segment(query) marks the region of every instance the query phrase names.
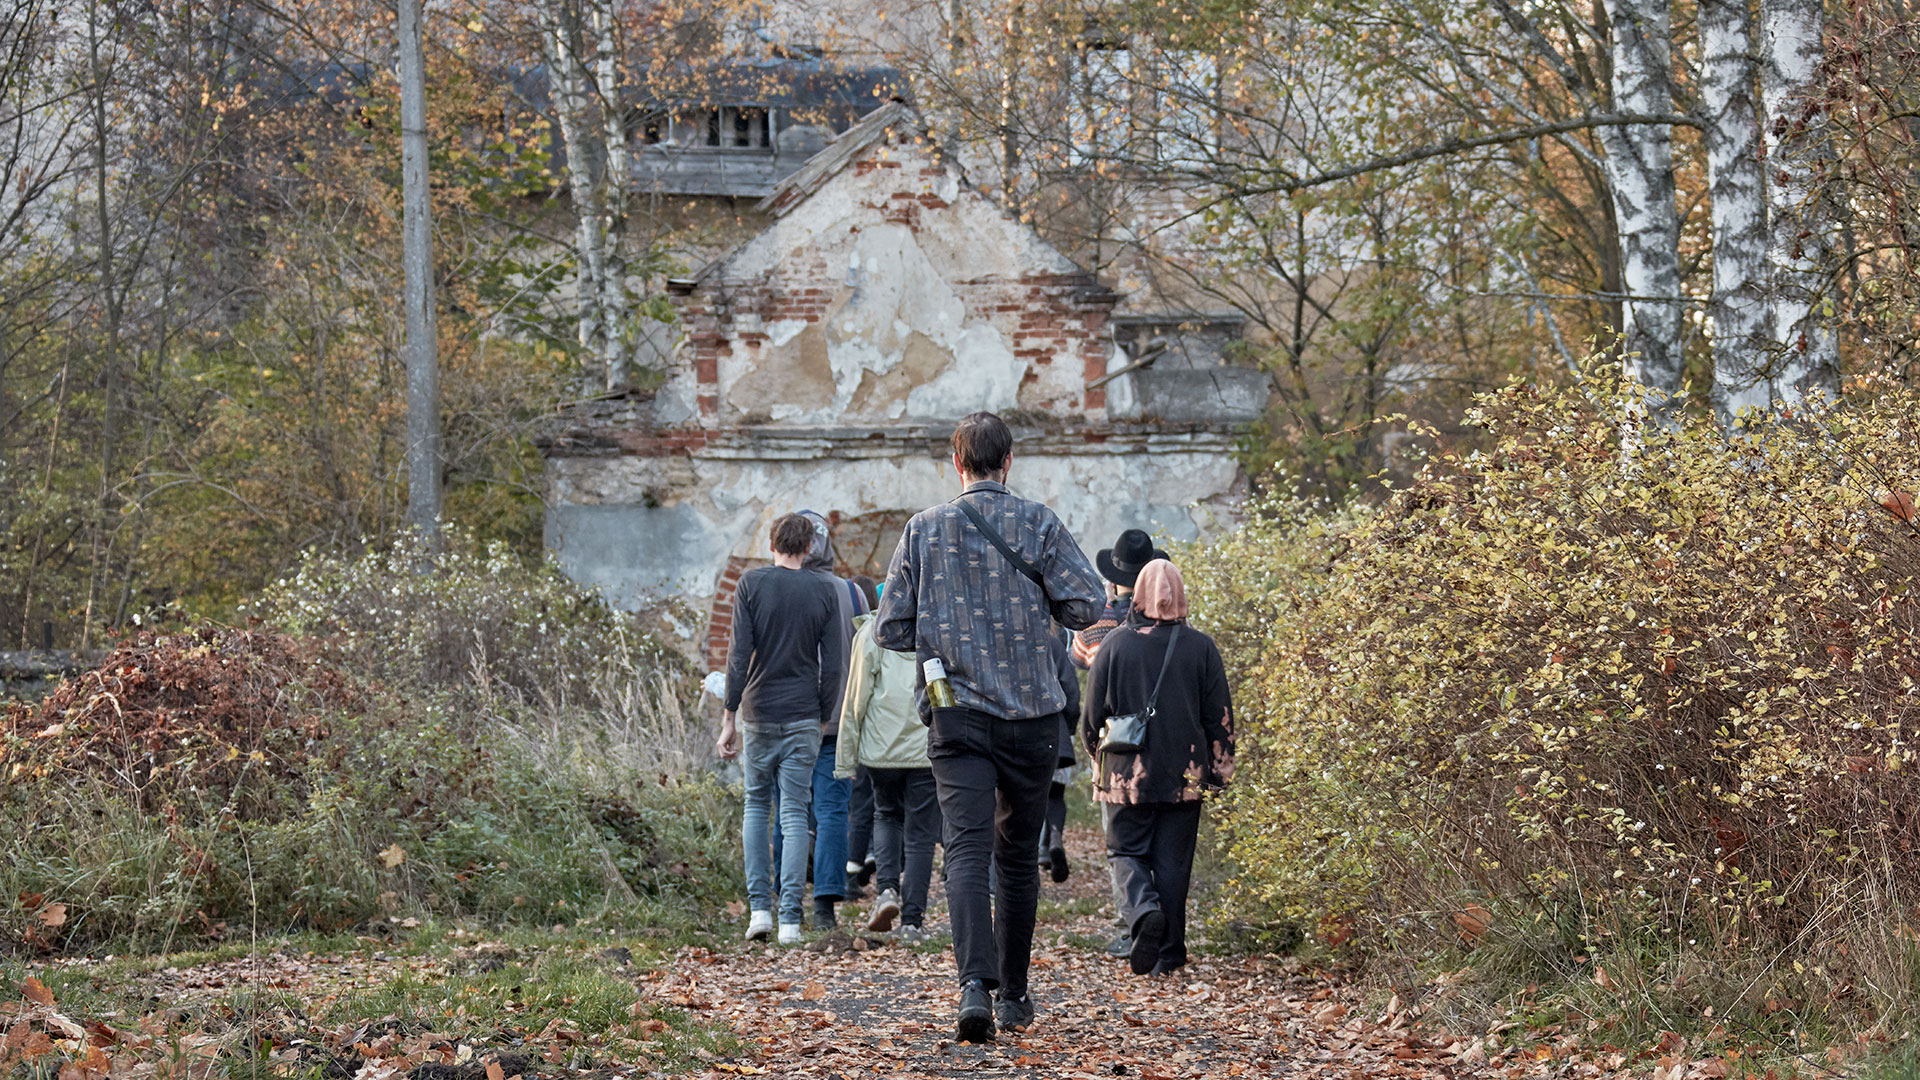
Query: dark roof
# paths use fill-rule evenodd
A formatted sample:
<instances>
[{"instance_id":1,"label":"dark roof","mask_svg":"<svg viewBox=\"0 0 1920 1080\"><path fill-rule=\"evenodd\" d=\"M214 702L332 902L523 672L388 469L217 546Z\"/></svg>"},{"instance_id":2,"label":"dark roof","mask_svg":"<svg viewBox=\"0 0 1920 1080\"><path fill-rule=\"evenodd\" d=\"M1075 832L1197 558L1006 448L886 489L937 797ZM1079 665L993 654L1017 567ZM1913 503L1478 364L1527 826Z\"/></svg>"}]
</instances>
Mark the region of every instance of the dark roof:
<instances>
[{"instance_id":1,"label":"dark roof","mask_svg":"<svg viewBox=\"0 0 1920 1080\"><path fill-rule=\"evenodd\" d=\"M784 108L847 107L862 110L903 94L907 79L892 67L849 68L811 57L772 57L731 60L703 68L683 65L671 70L636 67L632 83L641 88L661 87L634 94L638 105L729 105ZM372 64L314 61L265 66L251 84L272 108L317 99L337 106L356 99L376 74ZM515 65L495 71L525 105L540 112L552 108L546 65ZM684 93L672 92L674 86L690 88Z\"/></svg>"},{"instance_id":2,"label":"dark roof","mask_svg":"<svg viewBox=\"0 0 1920 1080\"><path fill-rule=\"evenodd\" d=\"M658 106L719 104L779 108L845 107L867 108L905 93L906 77L892 67L848 68L818 59L784 57L733 60L706 68L679 66L664 70L636 69L634 82L645 90L638 95L645 103Z\"/></svg>"}]
</instances>

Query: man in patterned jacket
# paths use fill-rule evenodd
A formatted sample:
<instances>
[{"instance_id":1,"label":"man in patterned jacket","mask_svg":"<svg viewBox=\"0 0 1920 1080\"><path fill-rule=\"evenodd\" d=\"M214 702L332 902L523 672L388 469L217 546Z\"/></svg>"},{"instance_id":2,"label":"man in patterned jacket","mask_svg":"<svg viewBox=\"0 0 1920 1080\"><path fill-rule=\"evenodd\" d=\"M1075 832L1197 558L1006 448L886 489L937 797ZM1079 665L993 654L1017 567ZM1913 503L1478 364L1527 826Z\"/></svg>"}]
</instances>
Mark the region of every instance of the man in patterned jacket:
<instances>
[{"instance_id":1,"label":"man in patterned jacket","mask_svg":"<svg viewBox=\"0 0 1920 1080\"><path fill-rule=\"evenodd\" d=\"M995 1029L1024 1030L1034 1019L1027 979L1040 883L1035 859L1066 701L1051 649L1059 624L1077 630L1095 622L1104 598L1096 571L1052 509L1011 494L1005 483L1012 459L1012 434L1000 417L981 411L961 419L952 436L952 461L964 488L957 500L922 511L909 521L894 555L874 628L880 647L916 655L918 708L930 726L929 753L945 823L947 887L961 994L956 1038L968 1042L992 1041ZM956 707L931 709L926 698L924 664L931 657L943 662ZM997 868L997 892L989 896L989 860ZM980 520L976 523L961 506L963 499Z\"/></svg>"}]
</instances>

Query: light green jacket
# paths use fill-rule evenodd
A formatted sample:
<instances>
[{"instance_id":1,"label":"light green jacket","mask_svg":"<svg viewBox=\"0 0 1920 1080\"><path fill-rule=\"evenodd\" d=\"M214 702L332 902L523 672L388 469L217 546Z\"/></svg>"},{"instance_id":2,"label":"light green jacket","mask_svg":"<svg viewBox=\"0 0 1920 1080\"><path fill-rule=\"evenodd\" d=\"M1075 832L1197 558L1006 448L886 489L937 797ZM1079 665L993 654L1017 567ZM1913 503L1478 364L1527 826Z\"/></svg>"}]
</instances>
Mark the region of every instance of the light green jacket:
<instances>
[{"instance_id":1,"label":"light green jacket","mask_svg":"<svg viewBox=\"0 0 1920 1080\"><path fill-rule=\"evenodd\" d=\"M906 769L931 767L927 754L928 733L916 710L914 662L909 656L879 647L874 640L872 614L855 618L856 631L851 645L848 682L843 696L834 777L851 778L857 766Z\"/></svg>"}]
</instances>

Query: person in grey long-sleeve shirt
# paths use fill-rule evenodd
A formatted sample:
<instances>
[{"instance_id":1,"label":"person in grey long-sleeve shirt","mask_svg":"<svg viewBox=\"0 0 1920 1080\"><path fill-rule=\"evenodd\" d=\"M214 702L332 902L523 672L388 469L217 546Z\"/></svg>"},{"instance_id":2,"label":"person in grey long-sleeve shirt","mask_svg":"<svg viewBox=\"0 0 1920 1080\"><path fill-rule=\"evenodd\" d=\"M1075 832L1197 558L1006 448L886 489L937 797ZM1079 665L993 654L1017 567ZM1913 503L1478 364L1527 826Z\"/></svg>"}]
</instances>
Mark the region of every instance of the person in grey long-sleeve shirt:
<instances>
[{"instance_id":1,"label":"person in grey long-sleeve shirt","mask_svg":"<svg viewBox=\"0 0 1920 1080\"><path fill-rule=\"evenodd\" d=\"M846 675L846 647L838 625L842 615L833 581L801 566L815 534L813 522L796 513L775 520L769 534L775 565L748 572L736 589L722 732L715 748L724 759L745 753L743 845L750 906L749 941L766 937L772 930L772 906L770 821L776 787L779 793L779 829L781 835L779 937L783 945L799 942L808 850L808 815L812 800L812 779L829 710L837 707Z\"/></svg>"},{"instance_id":2,"label":"person in grey long-sleeve shirt","mask_svg":"<svg viewBox=\"0 0 1920 1080\"><path fill-rule=\"evenodd\" d=\"M833 585L813 572L776 566L754 569L742 577L733 599L733 633L729 650L726 709L744 714L745 724L784 722L794 718L808 718L825 723L829 716L837 726L837 708L846 673L846 645L838 627L841 611Z\"/></svg>"}]
</instances>

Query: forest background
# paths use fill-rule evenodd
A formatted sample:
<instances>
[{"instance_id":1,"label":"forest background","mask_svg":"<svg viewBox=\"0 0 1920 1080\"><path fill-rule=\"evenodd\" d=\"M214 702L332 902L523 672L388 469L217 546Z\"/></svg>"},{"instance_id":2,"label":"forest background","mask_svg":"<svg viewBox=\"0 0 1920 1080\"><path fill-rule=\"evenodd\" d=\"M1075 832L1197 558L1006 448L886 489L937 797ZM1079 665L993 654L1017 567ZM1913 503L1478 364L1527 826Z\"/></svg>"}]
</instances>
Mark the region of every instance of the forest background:
<instances>
[{"instance_id":1,"label":"forest background","mask_svg":"<svg viewBox=\"0 0 1920 1080\"><path fill-rule=\"evenodd\" d=\"M1137 273L1242 314L1251 329L1235 360L1270 373L1270 409L1242 443L1256 495L1246 529L1188 557L1202 614L1240 674L1247 768L1222 820L1248 927L1370 957L1397 987L1464 965L1444 998L1470 1023L1543 1008L1571 1027L1602 1016L1649 1045L1667 1028L1800 1058L1854 1035L1898 1041L1918 988L1907 706L1912 691L1913 352L1920 319L1920 13L1905 1L1501 4L1141 0L1130 4L956 4L885 59L976 182L1096 272ZM423 580L408 533L396 10L353 0L5 0L0 9L0 648L121 644L118 665L192 682L209 656L245 663L220 693L277 704L221 758L191 746L133 783L46 713L11 717L5 810L37 839L8 863L9 928L35 949L214 935L227 917L345 928L418 910L537 920L596 904L713 904L734 885L727 860L684 860L728 827L716 791L691 779L703 739L679 662L542 565L539 433L569 402L648 387L639 327L668 315L663 285L708 236L625 189L633 101L698 99L733 64L788 51L795 15L756 5L572 0L430 5L425 33L448 547L439 574ZM267 630L124 639L139 628L249 622L326 641L327 659L285 655ZM111 900L49 920L50 900L104 879ZM106 722L104 699L68 687L75 733Z\"/></svg>"}]
</instances>

